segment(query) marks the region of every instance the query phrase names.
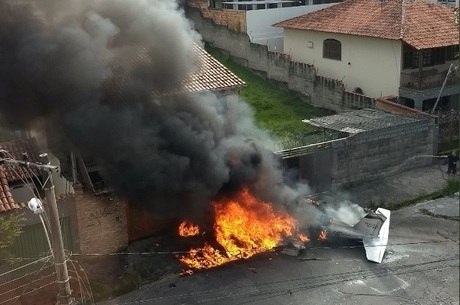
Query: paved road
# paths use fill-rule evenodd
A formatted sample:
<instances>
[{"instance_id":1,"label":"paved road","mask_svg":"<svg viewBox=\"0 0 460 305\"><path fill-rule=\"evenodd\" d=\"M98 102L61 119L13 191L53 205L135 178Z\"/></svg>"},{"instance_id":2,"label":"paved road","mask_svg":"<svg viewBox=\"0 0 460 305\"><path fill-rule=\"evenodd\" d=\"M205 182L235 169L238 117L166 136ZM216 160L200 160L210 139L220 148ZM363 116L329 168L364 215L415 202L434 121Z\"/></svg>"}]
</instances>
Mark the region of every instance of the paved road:
<instances>
[{"instance_id":1,"label":"paved road","mask_svg":"<svg viewBox=\"0 0 460 305\"><path fill-rule=\"evenodd\" d=\"M458 198L449 198L423 203L416 206L393 212L390 230L390 242L382 265L366 261L364 250L356 244L346 242L339 247L326 248L322 244L309 249L300 257L274 252L264 254L247 261L238 262L187 277L173 275L104 304L232 304L275 304L285 305L290 304L341 304L345 305L358 304L428 304L459 304L459 245Z\"/></svg>"}]
</instances>

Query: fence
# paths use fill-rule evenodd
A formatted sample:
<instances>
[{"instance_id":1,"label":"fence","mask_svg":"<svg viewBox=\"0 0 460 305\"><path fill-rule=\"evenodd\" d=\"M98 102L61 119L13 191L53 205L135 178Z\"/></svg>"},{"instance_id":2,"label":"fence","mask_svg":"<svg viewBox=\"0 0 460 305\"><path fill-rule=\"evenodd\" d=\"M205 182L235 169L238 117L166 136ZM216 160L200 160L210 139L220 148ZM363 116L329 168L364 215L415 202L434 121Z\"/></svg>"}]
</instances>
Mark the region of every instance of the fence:
<instances>
[{"instance_id":1,"label":"fence","mask_svg":"<svg viewBox=\"0 0 460 305\"><path fill-rule=\"evenodd\" d=\"M14 257L23 258L31 258L40 257L45 255L50 252L44 229L41 223L31 225L24 228L24 232L16 239L11 247L11 252ZM72 235L70 221L70 217L61 218L61 227L65 249L71 250L73 245L72 240Z\"/></svg>"}]
</instances>

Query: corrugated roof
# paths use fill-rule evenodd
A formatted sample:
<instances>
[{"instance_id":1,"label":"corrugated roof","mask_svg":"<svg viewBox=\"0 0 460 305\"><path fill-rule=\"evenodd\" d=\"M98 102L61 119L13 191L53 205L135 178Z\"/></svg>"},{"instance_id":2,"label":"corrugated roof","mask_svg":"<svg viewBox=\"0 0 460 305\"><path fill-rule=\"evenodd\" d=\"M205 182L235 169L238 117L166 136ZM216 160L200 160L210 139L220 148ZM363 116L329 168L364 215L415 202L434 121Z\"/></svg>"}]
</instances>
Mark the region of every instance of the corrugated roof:
<instances>
[{"instance_id":1,"label":"corrugated roof","mask_svg":"<svg viewBox=\"0 0 460 305\"><path fill-rule=\"evenodd\" d=\"M458 29L455 23L454 9L445 5L430 3L419 0L348 0L324 9L274 24L274 26L287 28L364 36L404 41L416 49L425 49L455 45L459 43Z\"/></svg>"},{"instance_id":2,"label":"corrugated roof","mask_svg":"<svg viewBox=\"0 0 460 305\"><path fill-rule=\"evenodd\" d=\"M27 153L28 157L28 161L33 162L48 162L45 160L40 159L38 146L36 140L33 138L26 139L18 139L6 142L0 143L0 150L4 150L7 152L4 156L19 160L23 160L23 153ZM24 179L28 179L34 175L41 176L41 173L37 169L33 168L29 168L17 166L9 166L4 168L8 182L15 182L20 181Z\"/></svg>"},{"instance_id":3,"label":"corrugated roof","mask_svg":"<svg viewBox=\"0 0 460 305\"><path fill-rule=\"evenodd\" d=\"M359 110L346 112L330 116L315 118L302 121L311 124L315 126L353 134L378 129L405 124L417 121L417 119L400 115L393 114L377 110L369 109L363 109Z\"/></svg>"}]
</instances>

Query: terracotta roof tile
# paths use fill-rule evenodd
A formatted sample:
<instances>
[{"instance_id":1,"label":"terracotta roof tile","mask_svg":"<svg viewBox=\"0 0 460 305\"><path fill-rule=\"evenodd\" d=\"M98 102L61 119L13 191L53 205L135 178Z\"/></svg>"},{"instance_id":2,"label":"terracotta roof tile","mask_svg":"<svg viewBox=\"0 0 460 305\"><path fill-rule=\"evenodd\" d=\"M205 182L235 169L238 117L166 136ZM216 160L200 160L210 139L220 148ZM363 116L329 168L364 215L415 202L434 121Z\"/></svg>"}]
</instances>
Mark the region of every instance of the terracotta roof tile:
<instances>
[{"instance_id":1,"label":"terracotta roof tile","mask_svg":"<svg viewBox=\"0 0 460 305\"><path fill-rule=\"evenodd\" d=\"M39 157L39 151L37 143L34 138L30 138L26 139L17 139L12 141L0 143L0 150L4 150L8 152L8 156L18 160L22 160L23 158L22 154L27 153L29 161L34 162L44 162ZM5 170L6 178L8 182L16 182L30 177L33 175L41 176L41 173L36 169L32 168L28 168L16 166L14 167L9 166L4 169ZM0 180L2 180L2 184L5 184L2 177L0 177Z\"/></svg>"},{"instance_id":2,"label":"terracotta roof tile","mask_svg":"<svg viewBox=\"0 0 460 305\"><path fill-rule=\"evenodd\" d=\"M199 60L199 66L196 72L186 78L183 83L184 91L189 92L196 92L207 91L222 90L241 87L245 84L244 82L208 53L197 45L194 46L194 51Z\"/></svg>"},{"instance_id":3,"label":"terracotta roof tile","mask_svg":"<svg viewBox=\"0 0 460 305\"><path fill-rule=\"evenodd\" d=\"M405 8L405 12L403 20L404 25L402 35L402 40L417 49L423 49L448 46L459 44L459 34L455 19L454 9L445 5L412 1Z\"/></svg>"},{"instance_id":4,"label":"terracotta roof tile","mask_svg":"<svg viewBox=\"0 0 460 305\"><path fill-rule=\"evenodd\" d=\"M459 44L458 30L454 18L454 9L445 5L435 4L417 0L348 0L324 9L274 24L274 26L294 29L309 30L363 36L404 41L417 49L441 47Z\"/></svg>"},{"instance_id":5,"label":"terracotta roof tile","mask_svg":"<svg viewBox=\"0 0 460 305\"><path fill-rule=\"evenodd\" d=\"M203 49L197 45L193 45L194 58L193 56L195 69L190 75L182 75L182 82L176 86L181 87L159 91L154 89L152 93L153 97L174 95L188 93L225 90L239 88L245 85L245 82L239 78ZM128 71L137 65L150 61L147 49L140 47L134 52L115 54L113 67L115 77L109 85L111 93L116 96L121 94L120 89L120 85L124 83L129 75Z\"/></svg>"},{"instance_id":6,"label":"terracotta roof tile","mask_svg":"<svg viewBox=\"0 0 460 305\"><path fill-rule=\"evenodd\" d=\"M15 203L10 191L10 190L6 177L6 170L4 166L0 164L0 212L6 212L15 209L21 208L20 206Z\"/></svg>"}]
</instances>

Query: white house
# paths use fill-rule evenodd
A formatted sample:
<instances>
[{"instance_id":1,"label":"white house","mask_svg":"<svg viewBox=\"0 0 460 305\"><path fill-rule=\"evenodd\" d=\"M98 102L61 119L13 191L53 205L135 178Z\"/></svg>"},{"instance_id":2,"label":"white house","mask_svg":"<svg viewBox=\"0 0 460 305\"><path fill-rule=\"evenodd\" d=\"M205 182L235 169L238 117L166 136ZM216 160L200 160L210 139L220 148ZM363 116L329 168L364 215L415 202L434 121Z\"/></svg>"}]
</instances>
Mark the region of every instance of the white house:
<instances>
[{"instance_id":1,"label":"white house","mask_svg":"<svg viewBox=\"0 0 460 305\"><path fill-rule=\"evenodd\" d=\"M372 97L399 96L401 103L419 109L427 110L432 107L438 95L450 65L456 63L455 56L458 51L459 38L458 29L455 20L454 9L448 6L417 0L349 0L327 8L273 24L284 29L284 52L289 54L293 60L315 65L320 75L340 80L344 83L346 90ZM455 83L457 73L451 73L446 85L441 92L441 103L451 103L458 98L458 87Z\"/></svg>"}]
</instances>

